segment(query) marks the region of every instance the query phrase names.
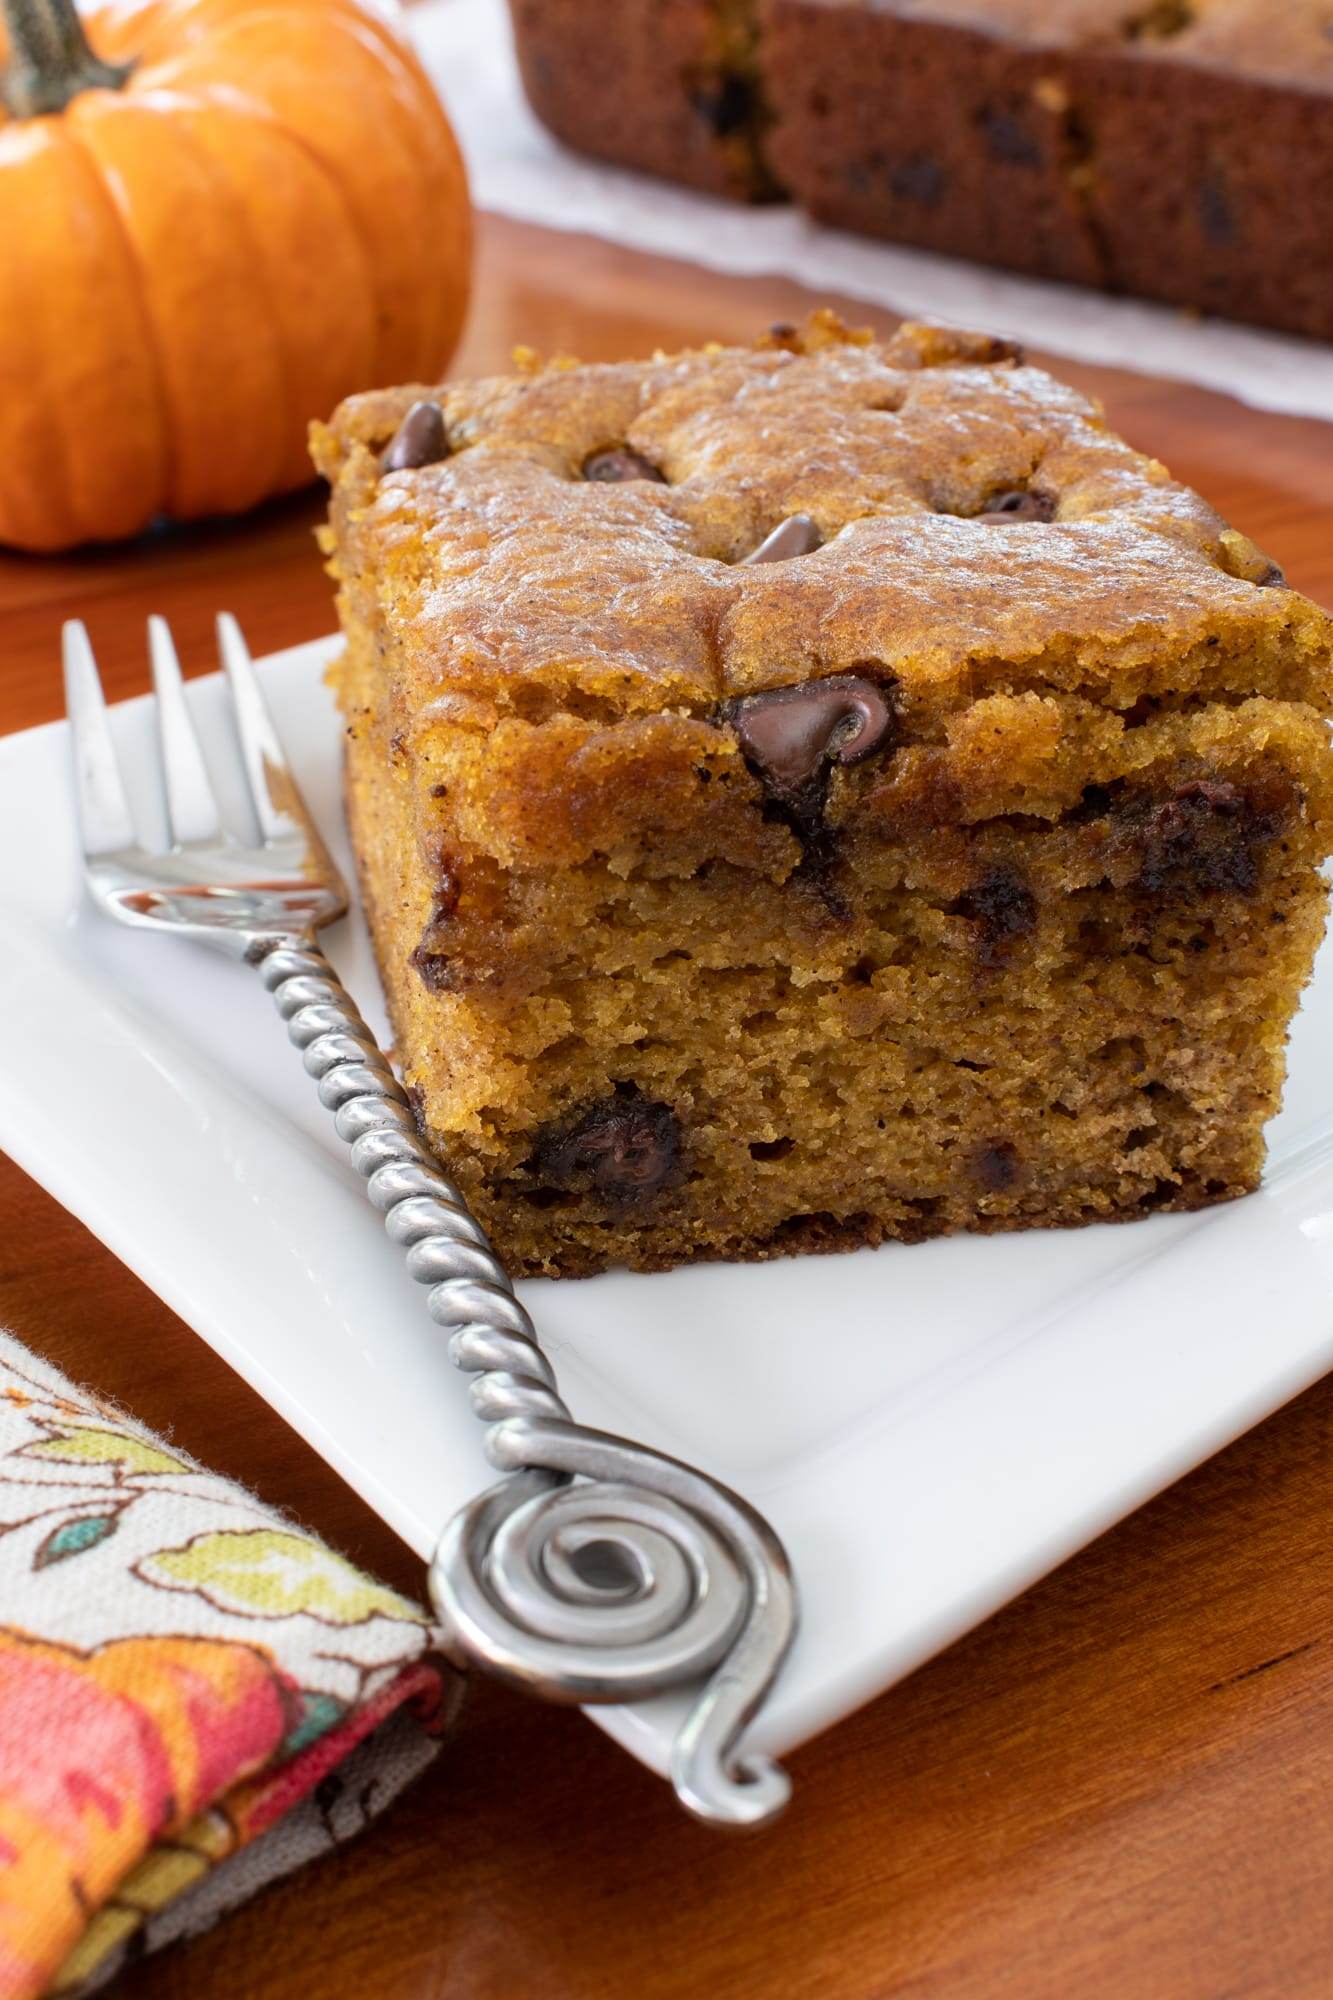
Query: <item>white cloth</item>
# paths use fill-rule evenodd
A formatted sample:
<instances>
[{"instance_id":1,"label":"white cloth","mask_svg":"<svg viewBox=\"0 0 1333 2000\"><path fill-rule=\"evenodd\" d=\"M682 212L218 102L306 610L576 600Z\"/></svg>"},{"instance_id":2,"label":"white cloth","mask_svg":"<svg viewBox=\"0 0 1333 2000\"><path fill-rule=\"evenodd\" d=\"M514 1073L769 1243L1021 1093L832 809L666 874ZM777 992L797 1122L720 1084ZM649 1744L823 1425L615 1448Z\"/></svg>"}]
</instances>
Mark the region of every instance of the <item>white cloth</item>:
<instances>
[{"instance_id":1,"label":"white cloth","mask_svg":"<svg viewBox=\"0 0 1333 2000\"><path fill-rule=\"evenodd\" d=\"M1010 335L1057 355L1186 381L1230 393L1258 408L1333 419L1333 348L1218 321L1199 321L1170 309L1005 274L954 260L870 241L814 224L791 207L749 209L587 160L562 148L545 132L526 105L517 76L504 0L428 0L407 17L420 54L442 92L468 160L475 202L483 210L548 227L581 232L733 274L776 275L801 282L816 293L836 293L897 311Z\"/></svg>"}]
</instances>

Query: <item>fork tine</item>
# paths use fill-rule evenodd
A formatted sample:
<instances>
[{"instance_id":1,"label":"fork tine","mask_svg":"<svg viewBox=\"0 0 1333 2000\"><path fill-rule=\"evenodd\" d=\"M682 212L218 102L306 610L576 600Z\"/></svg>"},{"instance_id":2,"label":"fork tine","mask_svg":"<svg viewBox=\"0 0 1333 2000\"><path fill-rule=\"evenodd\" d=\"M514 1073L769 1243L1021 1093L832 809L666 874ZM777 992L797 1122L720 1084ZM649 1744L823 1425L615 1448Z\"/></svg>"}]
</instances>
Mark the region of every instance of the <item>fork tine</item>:
<instances>
[{"instance_id":1,"label":"fork tine","mask_svg":"<svg viewBox=\"0 0 1333 2000\"><path fill-rule=\"evenodd\" d=\"M121 778L99 675L86 627L81 620L69 620L63 626L62 645L67 713L70 724L78 818L85 853L91 856L135 847L136 833Z\"/></svg>"},{"instance_id":2,"label":"fork tine","mask_svg":"<svg viewBox=\"0 0 1333 2000\"><path fill-rule=\"evenodd\" d=\"M220 830L219 812L186 697L176 649L166 620L156 614L148 619L150 658L156 701L158 743L165 791L169 839L173 844L216 839Z\"/></svg>"},{"instance_id":3,"label":"fork tine","mask_svg":"<svg viewBox=\"0 0 1333 2000\"><path fill-rule=\"evenodd\" d=\"M239 626L232 615L224 612L216 619L219 650L230 687L243 760L252 800L263 841L289 837L300 828L285 804L299 805L299 796Z\"/></svg>"}]
</instances>

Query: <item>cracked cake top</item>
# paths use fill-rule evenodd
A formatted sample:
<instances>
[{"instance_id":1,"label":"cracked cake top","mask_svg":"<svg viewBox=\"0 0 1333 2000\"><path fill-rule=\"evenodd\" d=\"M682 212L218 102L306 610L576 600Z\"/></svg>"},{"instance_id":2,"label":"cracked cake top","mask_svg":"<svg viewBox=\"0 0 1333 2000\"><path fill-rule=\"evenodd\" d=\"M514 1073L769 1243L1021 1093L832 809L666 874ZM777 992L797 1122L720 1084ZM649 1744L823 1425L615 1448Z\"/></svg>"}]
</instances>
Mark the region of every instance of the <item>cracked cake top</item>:
<instances>
[{"instance_id":1,"label":"cracked cake top","mask_svg":"<svg viewBox=\"0 0 1333 2000\"><path fill-rule=\"evenodd\" d=\"M822 676L858 674L894 685L902 726L914 735L986 693L1066 692L1122 712L1147 695L1267 694L1329 707L1331 622L1195 493L1112 434L1096 405L1026 362L1011 343L910 323L881 344L819 313L800 331L780 327L752 348L711 347L634 363L583 366L521 355L513 376L355 396L315 433L315 461L332 480L343 584L369 596L402 713L413 721L444 712L461 725L564 709L599 718L669 709L705 716L733 698Z\"/></svg>"}]
</instances>

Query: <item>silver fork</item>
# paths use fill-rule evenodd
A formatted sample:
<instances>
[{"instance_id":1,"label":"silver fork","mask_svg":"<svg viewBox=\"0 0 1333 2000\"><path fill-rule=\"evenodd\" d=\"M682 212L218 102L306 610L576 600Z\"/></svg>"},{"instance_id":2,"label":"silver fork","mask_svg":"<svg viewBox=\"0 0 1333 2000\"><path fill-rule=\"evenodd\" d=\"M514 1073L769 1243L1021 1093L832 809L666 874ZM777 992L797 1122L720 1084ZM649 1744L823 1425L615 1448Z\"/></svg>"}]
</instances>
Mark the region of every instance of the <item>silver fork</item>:
<instances>
[{"instance_id":1,"label":"silver fork","mask_svg":"<svg viewBox=\"0 0 1333 2000\"><path fill-rule=\"evenodd\" d=\"M701 1682L675 1738L670 1777L681 1802L704 1822L754 1827L781 1811L791 1787L779 1765L737 1745L770 1690L795 1632L796 1594L785 1550L767 1522L735 1493L685 1463L574 1422L512 1283L462 1196L420 1139L406 1096L315 937L318 929L345 913L348 893L294 782L236 620L221 616L217 634L258 839L244 840L225 830L193 723L171 634L161 618L148 624L168 847L154 852L137 839L89 637L79 621L64 627L65 682L87 885L98 908L118 921L209 945L256 967L392 1239L404 1248L410 1275L429 1287L428 1314L448 1335L450 1359L472 1376L472 1407L488 1426L483 1449L503 1478L446 1524L429 1568L429 1589L451 1654L558 1702L615 1704Z\"/></svg>"}]
</instances>

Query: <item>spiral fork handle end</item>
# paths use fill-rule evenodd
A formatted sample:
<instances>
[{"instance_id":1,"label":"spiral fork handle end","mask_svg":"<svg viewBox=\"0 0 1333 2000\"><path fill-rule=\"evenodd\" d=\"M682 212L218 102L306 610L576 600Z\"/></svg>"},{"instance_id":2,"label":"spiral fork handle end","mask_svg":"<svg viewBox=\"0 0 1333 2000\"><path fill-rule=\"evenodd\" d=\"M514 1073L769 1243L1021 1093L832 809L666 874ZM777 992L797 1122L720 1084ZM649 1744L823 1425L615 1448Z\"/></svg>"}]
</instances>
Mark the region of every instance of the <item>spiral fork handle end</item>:
<instances>
[{"instance_id":1,"label":"spiral fork handle end","mask_svg":"<svg viewBox=\"0 0 1333 2000\"><path fill-rule=\"evenodd\" d=\"M625 1703L692 1686L697 1688L673 1746L669 1774L680 1801L698 1820L719 1828L752 1829L769 1823L789 1801L790 1781L775 1761L737 1748L773 1683L794 1635L798 1608L788 1560L773 1530L743 1499L695 1469L636 1444L559 1419L534 1415L506 1418L487 1433L488 1457L508 1478L462 1510L446 1528L430 1570L431 1595L446 1633L460 1657L547 1698L584 1704ZM579 1559L590 1554L598 1564L586 1575Z\"/></svg>"}]
</instances>

